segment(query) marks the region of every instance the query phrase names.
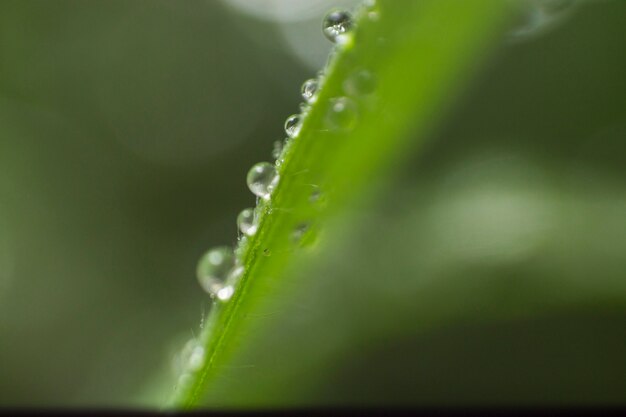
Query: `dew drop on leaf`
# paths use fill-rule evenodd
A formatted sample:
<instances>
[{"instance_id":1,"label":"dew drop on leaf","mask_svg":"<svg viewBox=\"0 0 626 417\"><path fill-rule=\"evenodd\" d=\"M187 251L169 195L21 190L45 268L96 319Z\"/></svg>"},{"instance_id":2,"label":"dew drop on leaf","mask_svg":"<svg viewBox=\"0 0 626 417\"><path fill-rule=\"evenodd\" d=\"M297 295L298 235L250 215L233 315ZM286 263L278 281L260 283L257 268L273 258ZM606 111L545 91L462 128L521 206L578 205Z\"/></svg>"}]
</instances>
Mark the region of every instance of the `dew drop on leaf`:
<instances>
[{"instance_id":1,"label":"dew drop on leaf","mask_svg":"<svg viewBox=\"0 0 626 417\"><path fill-rule=\"evenodd\" d=\"M204 364L205 355L205 351L204 347L197 343L191 352L188 362L188 369L192 371L197 371L201 369Z\"/></svg>"},{"instance_id":2,"label":"dew drop on leaf","mask_svg":"<svg viewBox=\"0 0 626 417\"><path fill-rule=\"evenodd\" d=\"M323 25L322 29L325 36L331 41L336 43L341 41L341 37L352 31L353 25L352 16L347 11L339 10L333 10L326 15L323 21Z\"/></svg>"},{"instance_id":3,"label":"dew drop on leaf","mask_svg":"<svg viewBox=\"0 0 626 417\"><path fill-rule=\"evenodd\" d=\"M199 282L203 289L213 297L216 297L218 291L222 289L229 272L235 266L235 258L232 249L226 246L222 246L211 249L203 255L198 264L197 269L197 277Z\"/></svg>"},{"instance_id":4,"label":"dew drop on leaf","mask_svg":"<svg viewBox=\"0 0 626 417\"><path fill-rule=\"evenodd\" d=\"M301 223L296 226L292 233L292 239L294 243L300 243L300 242L305 234L309 229L310 226L309 223Z\"/></svg>"},{"instance_id":5,"label":"dew drop on leaf","mask_svg":"<svg viewBox=\"0 0 626 417\"><path fill-rule=\"evenodd\" d=\"M300 115L292 115L287 118L284 126L286 134L289 138L293 138L297 136L300 131L302 123L302 119Z\"/></svg>"},{"instance_id":6,"label":"dew drop on leaf","mask_svg":"<svg viewBox=\"0 0 626 417\"><path fill-rule=\"evenodd\" d=\"M174 358L174 369L177 374L183 375L191 371L191 372L199 370L204 365L205 352L204 348L196 338L189 339L182 349Z\"/></svg>"},{"instance_id":7,"label":"dew drop on leaf","mask_svg":"<svg viewBox=\"0 0 626 417\"><path fill-rule=\"evenodd\" d=\"M257 230L258 224L254 210L255 209L250 208L246 208L240 212L237 218L237 224L238 228L243 234L247 236L251 236L255 234Z\"/></svg>"},{"instance_id":8,"label":"dew drop on leaf","mask_svg":"<svg viewBox=\"0 0 626 417\"><path fill-rule=\"evenodd\" d=\"M315 203L320 200L321 195L321 191L317 186L311 193L309 197L309 201L312 203Z\"/></svg>"},{"instance_id":9,"label":"dew drop on leaf","mask_svg":"<svg viewBox=\"0 0 626 417\"><path fill-rule=\"evenodd\" d=\"M278 183L279 177L274 166L267 162L262 162L254 165L249 171L246 178L248 186L252 193L257 196L267 200L270 196L272 191Z\"/></svg>"},{"instance_id":10,"label":"dew drop on leaf","mask_svg":"<svg viewBox=\"0 0 626 417\"><path fill-rule=\"evenodd\" d=\"M226 285L217 291L216 295L217 299L223 302L227 301L231 298L234 293L234 287L231 285Z\"/></svg>"},{"instance_id":11,"label":"dew drop on leaf","mask_svg":"<svg viewBox=\"0 0 626 417\"><path fill-rule=\"evenodd\" d=\"M313 78L305 81L302 85L301 90L302 97L306 103L311 104L315 102L317 97L317 94L319 86L319 81Z\"/></svg>"}]
</instances>

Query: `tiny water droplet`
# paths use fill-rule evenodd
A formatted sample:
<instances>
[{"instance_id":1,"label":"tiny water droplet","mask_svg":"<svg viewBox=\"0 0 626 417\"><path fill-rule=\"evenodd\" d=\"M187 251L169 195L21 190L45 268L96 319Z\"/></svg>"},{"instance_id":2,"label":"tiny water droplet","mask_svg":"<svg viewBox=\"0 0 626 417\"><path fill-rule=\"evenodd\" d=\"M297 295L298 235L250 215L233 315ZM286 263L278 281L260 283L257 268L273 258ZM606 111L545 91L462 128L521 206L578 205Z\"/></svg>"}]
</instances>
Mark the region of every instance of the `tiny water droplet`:
<instances>
[{"instance_id":1,"label":"tiny water droplet","mask_svg":"<svg viewBox=\"0 0 626 417\"><path fill-rule=\"evenodd\" d=\"M270 256L271 254L271 252L269 248L265 248L263 251L263 255L266 256Z\"/></svg>"},{"instance_id":2,"label":"tiny water droplet","mask_svg":"<svg viewBox=\"0 0 626 417\"><path fill-rule=\"evenodd\" d=\"M293 138L297 136L300 131L302 123L302 119L300 115L292 115L287 118L284 127L286 133L289 138Z\"/></svg>"},{"instance_id":3,"label":"tiny water droplet","mask_svg":"<svg viewBox=\"0 0 626 417\"><path fill-rule=\"evenodd\" d=\"M250 208L246 208L240 212L237 218L237 225L239 229L244 235L251 236L255 234L257 230L258 224L255 213L254 209Z\"/></svg>"},{"instance_id":4,"label":"tiny water droplet","mask_svg":"<svg viewBox=\"0 0 626 417\"><path fill-rule=\"evenodd\" d=\"M323 21L323 25L322 29L325 36L331 41L336 43L341 41L341 37L347 34L352 30L353 26L352 16L347 11L339 10L333 10L327 14Z\"/></svg>"},{"instance_id":5,"label":"tiny water droplet","mask_svg":"<svg viewBox=\"0 0 626 417\"><path fill-rule=\"evenodd\" d=\"M278 183L279 175L277 174L275 166L267 162L262 162L254 165L249 171L246 178L248 186L252 193L258 197L268 200L273 190Z\"/></svg>"},{"instance_id":6,"label":"tiny water droplet","mask_svg":"<svg viewBox=\"0 0 626 417\"><path fill-rule=\"evenodd\" d=\"M363 69L355 71L343 84L344 89L348 94L356 96L363 95L367 95L372 93L375 91L377 83L376 78L370 71Z\"/></svg>"},{"instance_id":7,"label":"tiny water droplet","mask_svg":"<svg viewBox=\"0 0 626 417\"><path fill-rule=\"evenodd\" d=\"M317 98L317 94L319 86L319 80L314 78L305 81L301 88L302 99L303 98L305 102L311 104L315 102Z\"/></svg>"},{"instance_id":8,"label":"tiny water droplet","mask_svg":"<svg viewBox=\"0 0 626 417\"><path fill-rule=\"evenodd\" d=\"M319 188L315 188L311 193L309 198L309 202L314 203L320 200L321 194L322 194L320 189Z\"/></svg>"},{"instance_id":9,"label":"tiny water droplet","mask_svg":"<svg viewBox=\"0 0 626 417\"><path fill-rule=\"evenodd\" d=\"M212 296L215 296L219 290L223 287L228 274L235 264L235 258L232 249L226 246L222 246L210 250L203 255L198 264L197 271L197 277L202 288Z\"/></svg>"},{"instance_id":10,"label":"tiny water droplet","mask_svg":"<svg viewBox=\"0 0 626 417\"><path fill-rule=\"evenodd\" d=\"M299 243L302 239L305 234L309 229L310 225L309 223L302 223L298 225L297 225L293 232L292 233L292 239L295 243Z\"/></svg>"},{"instance_id":11,"label":"tiny water droplet","mask_svg":"<svg viewBox=\"0 0 626 417\"><path fill-rule=\"evenodd\" d=\"M358 114L356 104L348 98L344 97L331 99L328 112L326 116L329 126L334 129L343 130L350 130L356 125Z\"/></svg>"},{"instance_id":12,"label":"tiny water droplet","mask_svg":"<svg viewBox=\"0 0 626 417\"><path fill-rule=\"evenodd\" d=\"M178 374L183 374L190 371L197 371L204 365L205 352L204 348L196 338L189 339L182 349L174 358L174 371Z\"/></svg>"}]
</instances>

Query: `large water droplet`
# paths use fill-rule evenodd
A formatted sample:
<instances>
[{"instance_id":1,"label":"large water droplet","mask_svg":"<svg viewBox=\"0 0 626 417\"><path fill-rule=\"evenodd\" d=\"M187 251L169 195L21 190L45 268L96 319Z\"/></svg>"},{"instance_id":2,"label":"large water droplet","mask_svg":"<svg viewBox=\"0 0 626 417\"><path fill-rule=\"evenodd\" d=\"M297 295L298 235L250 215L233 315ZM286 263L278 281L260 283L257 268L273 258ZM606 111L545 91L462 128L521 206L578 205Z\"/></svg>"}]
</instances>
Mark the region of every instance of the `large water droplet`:
<instances>
[{"instance_id":1,"label":"large water droplet","mask_svg":"<svg viewBox=\"0 0 626 417\"><path fill-rule=\"evenodd\" d=\"M252 193L259 197L268 200L272 191L278 183L279 177L273 164L262 162L253 166L247 174L247 184Z\"/></svg>"},{"instance_id":2,"label":"large water droplet","mask_svg":"<svg viewBox=\"0 0 626 417\"><path fill-rule=\"evenodd\" d=\"M328 13L324 19L322 29L325 36L331 41L336 43L341 41L341 37L349 33L353 26L352 16L347 11L339 10L335 10Z\"/></svg>"},{"instance_id":3,"label":"large water droplet","mask_svg":"<svg viewBox=\"0 0 626 417\"><path fill-rule=\"evenodd\" d=\"M343 84L344 89L348 94L356 96L367 95L373 93L376 88L376 78L370 71L363 69L355 71Z\"/></svg>"},{"instance_id":4,"label":"large water droplet","mask_svg":"<svg viewBox=\"0 0 626 417\"><path fill-rule=\"evenodd\" d=\"M311 104L315 102L317 97L317 92L319 87L319 83L318 79L309 79L304 82L301 88L302 97L305 101L307 103Z\"/></svg>"},{"instance_id":5,"label":"large water droplet","mask_svg":"<svg viewBox=\"0 0 626 417\"><path fill-rule=\"evenodd\" d=\"M358 116L357 106L353 101L345 97L331 99L329 110L326 116L328 124L332 129L345 130L353 129L356 124Z\"/></svg>"},{"instance_id":6,"label":"large water droplet","mask_svg":"<svg viewBox=\"0 0 626 417\"><path fill-rule=\"evenodd\" d=\"M287 118L284 126L286 134L289 138L293 138L297 136L300 131L302 123L302 119L300 115L292 115Z\"/></svg>"},{"instance_id":7,"label":"large water droplet","mask_svg":"<svg viewBox=\"0 0 626 417\"><path fill-rule=\"evenodd\" d=\"M251 236L255 234L257 230L258 224L255 213L254 209L250 208L246 208L240 212L237 218L237 225L239 229L244 235Z\"/></svg>"},{"instance_id":8,"label":"large water droplet","mask_svg":"<svg viewBox=\"0 0 626 417\"><path fill-rule=\"evenodd\" d=\"M197 277L200 284L205 291L209 293L212 297L216 296L218 291L222 289L229 272L235 266L235 258L232 249L223 245L222 247L213 248L203 255L198 264L197 269Z\"/></svg>"}]
</instances>

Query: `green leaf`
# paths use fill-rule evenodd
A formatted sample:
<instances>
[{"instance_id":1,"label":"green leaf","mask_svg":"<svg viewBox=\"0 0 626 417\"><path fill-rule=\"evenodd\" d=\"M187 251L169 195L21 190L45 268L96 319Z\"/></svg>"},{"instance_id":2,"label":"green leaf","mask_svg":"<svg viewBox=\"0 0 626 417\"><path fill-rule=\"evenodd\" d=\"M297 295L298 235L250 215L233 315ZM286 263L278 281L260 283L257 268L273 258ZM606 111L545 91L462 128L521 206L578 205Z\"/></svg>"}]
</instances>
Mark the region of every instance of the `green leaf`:
<instances>
[{"instance_id":1,"label":"green leaf","mask_svg":"<svg viewBox=\"0 0 626 417\"><path fill-rule=\"evenodd\" d=\"M197 371L188 373L180 380L171 403L174 408L193 408L222 375L234 353L246 343L250 320L260 304L275 287L289 283L285 270L288 265L293 266L302 251L313 256L325 243L323 225L358 199L370 199L408 153L416 151L428 132L442 116L445 109L471 75L474 68L498 37L507 13L507 3L500 0L431 0L412 1L382 0L374 7L375 15L367 8L362 8L356 17L356 27L346 43L340 46L325 72L323 85L314 104L307 113L299 135L291 141L283 152L278 169L280 180L269 201L261 201L258 208L260 227L254 236L241 242L238 252L245 270L229 303L214 303L199 339L205 354L203 366ZM369 74L374 87L373 92L367 93L351 86L358 74ZM354 111L339 116L332 110L338 100L348 97L348 108ZM307 230L301 238L294 236L304 225Z\"/></svg>"}]
</instances>

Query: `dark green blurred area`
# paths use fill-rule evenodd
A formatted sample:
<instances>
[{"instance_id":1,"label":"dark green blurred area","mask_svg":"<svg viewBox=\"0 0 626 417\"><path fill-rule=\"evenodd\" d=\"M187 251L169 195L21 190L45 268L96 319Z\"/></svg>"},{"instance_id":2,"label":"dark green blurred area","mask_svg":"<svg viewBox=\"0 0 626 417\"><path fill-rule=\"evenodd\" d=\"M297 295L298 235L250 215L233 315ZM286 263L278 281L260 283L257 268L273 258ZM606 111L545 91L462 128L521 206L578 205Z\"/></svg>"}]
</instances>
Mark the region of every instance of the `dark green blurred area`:
<instances>
[{"instance_id":1,"label":"dark green blurred area","mask_svg":"<svg viewBox=\"0 0 626 417\"><path fill-rule=\"evenodd\" d=\"M416 155L375 209L358 212L361 228L328 247L332 253L301 277L302 285L273 306L281 317L264 321L266 332L255 335L206 403L226 405L427 402L622 402L626 401L626 252L626 57L624 50L626 5L618 0L586 4L573 17L542 37L503 45L420 155ZM208 246L235 243L237 211L255 202L245 186L245 172L255 161L269 160L273 141L283 138L282 121L297 110L299 83L315 73L291 55L275 26L244 17L216 1L0 1L0 383L0 405L161 405L175 380L169 365L176 351L191 337L209 303L194 279L195 262Z\"/></svg>"}]
</instances>

